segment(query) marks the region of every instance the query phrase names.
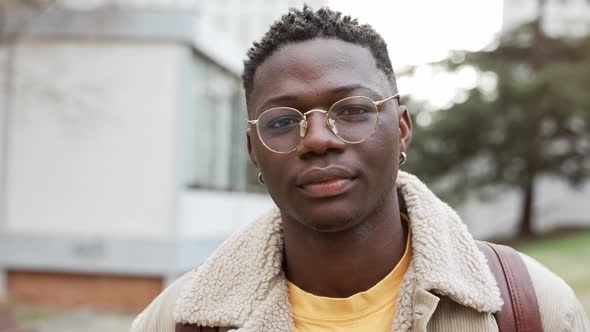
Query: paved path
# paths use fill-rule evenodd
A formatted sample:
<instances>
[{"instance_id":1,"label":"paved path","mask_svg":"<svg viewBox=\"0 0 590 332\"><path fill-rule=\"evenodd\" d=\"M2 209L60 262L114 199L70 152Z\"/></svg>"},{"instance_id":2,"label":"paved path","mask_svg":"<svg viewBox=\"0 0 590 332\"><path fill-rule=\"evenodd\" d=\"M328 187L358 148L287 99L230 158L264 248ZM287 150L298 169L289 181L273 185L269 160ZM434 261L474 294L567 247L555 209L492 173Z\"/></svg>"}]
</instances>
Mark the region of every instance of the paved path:
<instances>
[{"instance_id":1,"label":"paved path","mask_svg":"<svg viewBox=\"0 0 590 332\"><path fill-rule=\"evenodd\" d=\"M53 316L37 320L32 320L25 323L24 327L31 328L36 332L129 332L131 323L135 315L113 314L98 313L93 311L85 310L80 310L76 311L71 311Z\"/></svg>"}]
</instances>

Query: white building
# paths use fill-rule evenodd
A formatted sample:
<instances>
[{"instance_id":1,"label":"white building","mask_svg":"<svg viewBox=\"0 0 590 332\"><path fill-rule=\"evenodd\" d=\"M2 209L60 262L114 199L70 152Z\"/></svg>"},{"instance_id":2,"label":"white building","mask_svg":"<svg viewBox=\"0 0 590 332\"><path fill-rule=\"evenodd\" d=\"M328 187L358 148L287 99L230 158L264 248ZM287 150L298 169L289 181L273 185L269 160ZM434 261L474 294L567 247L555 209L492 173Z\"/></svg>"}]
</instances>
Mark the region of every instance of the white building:
<instances>
[{"instance_id":1,"label":"white building","mask_svg":"<svg viewBox=\"0 0 590 332\"><path fill-rule=\"evenodd\" d=\"M260 39L274 21L287 13L289 8L302 8L305 2L314 8L319 8L328 4L328 0L58 0L59 4L68 8L83 10L104 6L119 8L167 11L173 11L197 14L200 18L197 23L197 29L206 33L211 41L219 37L232 40L244 54L254 41Z\"/></svg>"},{"instance_id":2,"label":"white building","mask_svg":"<svg viewBox=\"0 0 590 332\"><path fill-rule=\"evenodd\" d=\"M590 0L546 0L543 16L543 23L547 33L553 36L579 36L590 33ZM534 20L539 14L539 0L504 0L503 15L503 30L509 30L523 23Z\"/></svg>"},{"instance_id":3,"label":"white building","mask_svg":"<svg viewBox=\"0 0 590 332\"><path fill-rule=\"evenodd\" d=\"M226 43L221 53L222 37L211 43L195 30L199 17L188 12L110 9L71 12L56 6L46 10L7 6L0 53L0 292L7 292L17 303L48 305L91 305L99 308L133 310L143 308L169 280L199 264L231 231L252 220L272 204L265 194L246 194L247 185L256 182L256 174L250 169L244 141L246 122L245 104L240 79L242 53Z\"/></svg>"}]
</instances>

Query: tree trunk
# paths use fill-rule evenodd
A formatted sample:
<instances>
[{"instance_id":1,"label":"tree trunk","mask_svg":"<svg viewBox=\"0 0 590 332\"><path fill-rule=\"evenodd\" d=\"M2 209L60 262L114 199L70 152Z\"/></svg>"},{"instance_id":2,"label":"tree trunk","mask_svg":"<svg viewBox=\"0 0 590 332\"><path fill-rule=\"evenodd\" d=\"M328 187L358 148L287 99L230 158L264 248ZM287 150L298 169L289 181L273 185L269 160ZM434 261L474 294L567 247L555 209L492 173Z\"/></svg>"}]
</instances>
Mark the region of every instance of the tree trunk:
<instances>
[{"instance_id":1,"label":"tree trunk","mask_svg":"<svg viewBox=\"0 0 590 332\"><path fill-rule=\"evenodd\" d=\"M518 233L518 237L530 237L534 235L533 230L533 208L535 188L533 179L523 187L523 194L522 209L520 223Z\"/></svg>"},{"instance_id":2,"label":"tree trunk","mask_svg":"<svg viewBox=\"0 0 590 332\"><path fill-rule=\"evenodd\" d=\"M531 165L536 165L536 159L534 153L528 157L528 168L529 172L526 183L522 188L523 196L521 216L517 237L530 237L534 236L533 227L533 208L535 189L534 185L535 173L532 169ZM547 0L537 0L537 16L534 22L534 43L531 49L530 59L533 69L538 70L544 66L543 52L541 42L544 38L543 23ZM534 139L534 134L540 126L540 123L533 124L532 120L529 123L529 153L540 150Z\"/></svg>"}]
</instances>

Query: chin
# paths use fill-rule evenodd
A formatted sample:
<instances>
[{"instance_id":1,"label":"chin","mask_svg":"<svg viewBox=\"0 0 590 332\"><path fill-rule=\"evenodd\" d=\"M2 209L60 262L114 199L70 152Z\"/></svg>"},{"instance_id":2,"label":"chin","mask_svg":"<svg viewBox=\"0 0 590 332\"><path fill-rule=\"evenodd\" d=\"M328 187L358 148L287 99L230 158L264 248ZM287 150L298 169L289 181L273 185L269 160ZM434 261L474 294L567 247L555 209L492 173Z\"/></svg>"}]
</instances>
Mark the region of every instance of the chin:
<instances>
[{"instance_id":1,"label":"chin","mask_svg":"<svg viewBox=\"0 0 590 332\"><path fill-rule=\"evenodd\" d=\"M314 231L322 233L333 233L345 231L352 229L358 224L362 214L357 211L351 211L347 213L335 213L331 212L331 209L327 209L321 213L310 213L303 216L299 219L301 224Z\"/></svg>"}]
</instances>

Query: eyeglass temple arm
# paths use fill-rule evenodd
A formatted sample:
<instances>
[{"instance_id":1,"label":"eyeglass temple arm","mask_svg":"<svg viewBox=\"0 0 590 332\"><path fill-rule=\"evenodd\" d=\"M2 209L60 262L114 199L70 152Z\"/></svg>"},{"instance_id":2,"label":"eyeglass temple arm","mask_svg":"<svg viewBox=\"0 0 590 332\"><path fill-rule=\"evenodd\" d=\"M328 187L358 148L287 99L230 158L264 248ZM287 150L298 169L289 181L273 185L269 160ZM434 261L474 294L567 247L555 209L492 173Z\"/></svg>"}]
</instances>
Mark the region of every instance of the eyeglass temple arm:
<instances>
[{"instance_id":1,"label":"eyeglass temple arm","mask_svg":"<svg viewBox=\"0 0 590 332\"><path fill-rule=\"evenodd\" d=\"M399 98L400 98L399 93L392 96L382 100L374 102L375 106L380 106L382 104L387 101L396 98L399 102Z\"/></svg>"},{"instance_id":2,"label":"eyeglass temple arm","mask_svg":"<svg viewBox=\"0 0 590 332\"><path fill-rule=\"evenodd\" d=\"M250 124L256 125L258 122L257 118L256 120L251 120L247 119L247 122Z\"/></svg>"}]
</instances>

